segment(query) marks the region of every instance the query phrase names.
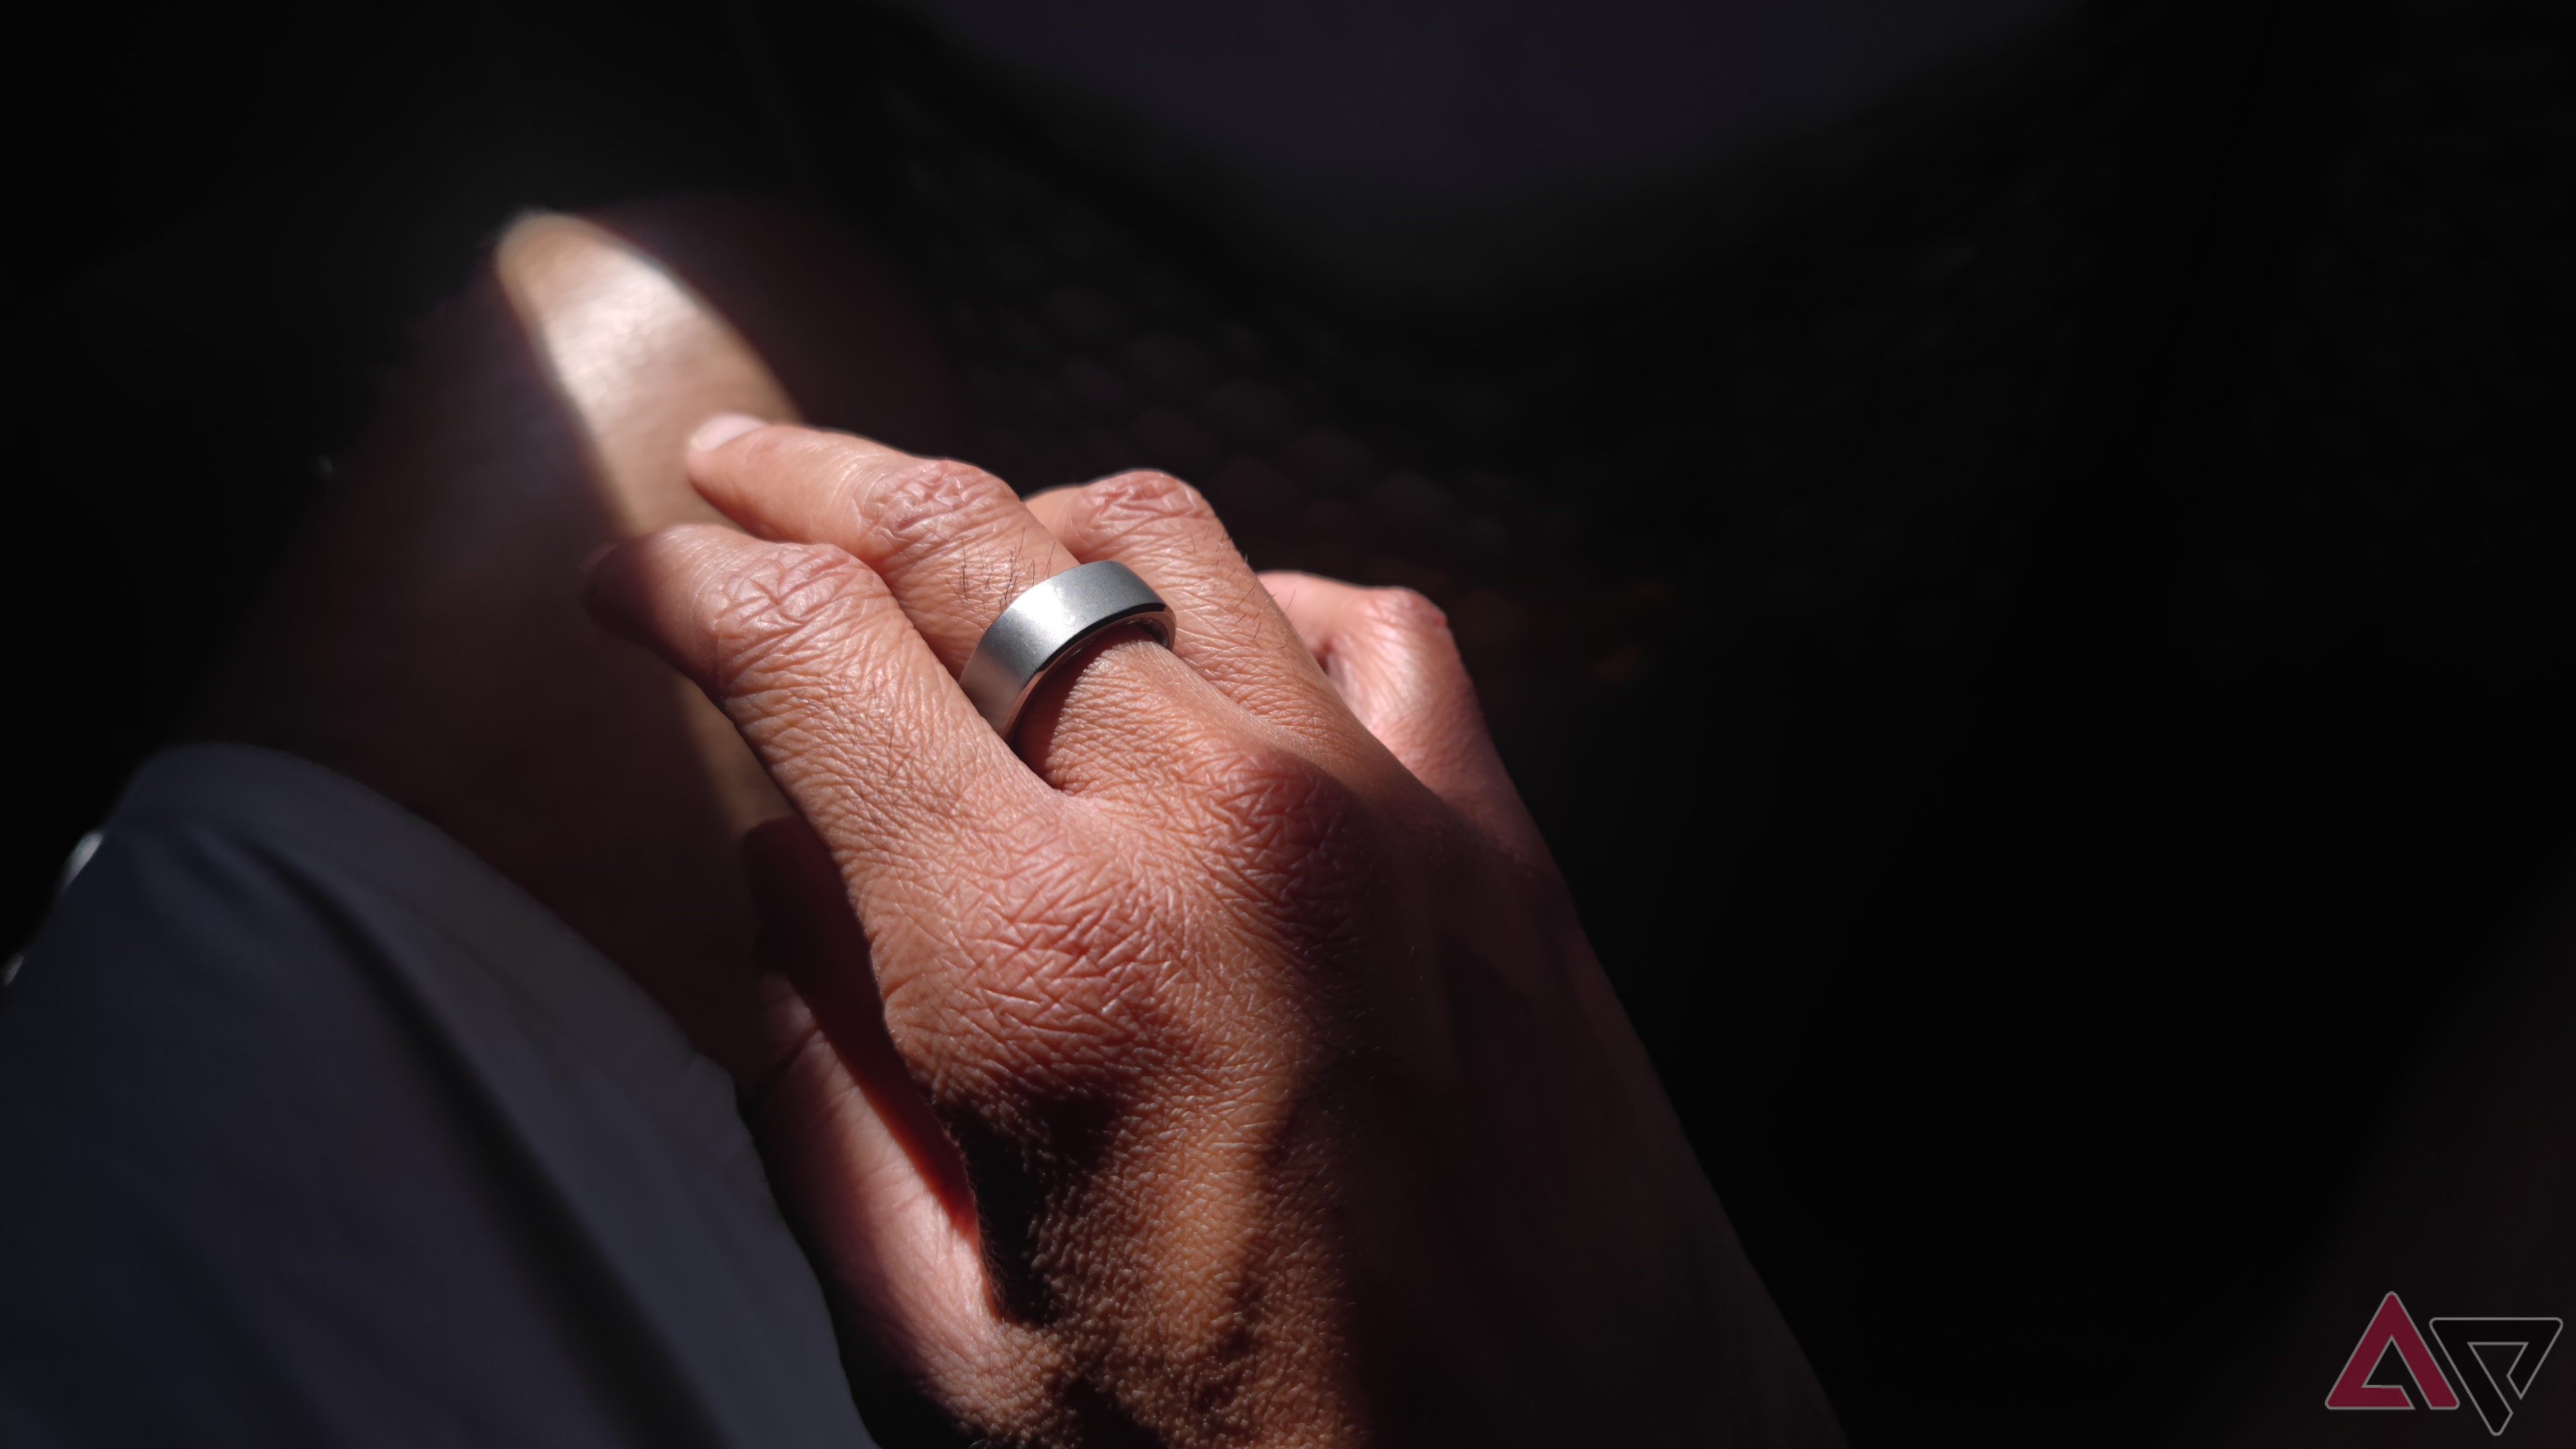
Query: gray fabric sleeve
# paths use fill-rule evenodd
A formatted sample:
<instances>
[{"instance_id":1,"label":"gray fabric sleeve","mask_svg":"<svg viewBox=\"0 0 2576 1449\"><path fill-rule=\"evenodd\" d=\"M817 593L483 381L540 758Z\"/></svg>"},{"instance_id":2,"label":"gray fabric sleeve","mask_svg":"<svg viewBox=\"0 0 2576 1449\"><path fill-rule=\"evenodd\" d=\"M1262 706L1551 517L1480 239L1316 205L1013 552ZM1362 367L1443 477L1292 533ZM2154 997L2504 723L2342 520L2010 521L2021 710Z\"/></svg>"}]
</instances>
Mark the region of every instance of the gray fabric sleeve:
<instances>
[{"instance_id":1,"label":"gray fabric sleeve","mask_svg":"<svg viewBox=\"0 0 2576 1449\"><path fill-rule=\"evenodd\" d=\"M177 748L147 763L0 999L0 1444L864 1446L818 1283L777 1211L724 1077L606 960L510 883L429 824L330 770L276 752L221 745Z\"/></svg>"}]
</instances>

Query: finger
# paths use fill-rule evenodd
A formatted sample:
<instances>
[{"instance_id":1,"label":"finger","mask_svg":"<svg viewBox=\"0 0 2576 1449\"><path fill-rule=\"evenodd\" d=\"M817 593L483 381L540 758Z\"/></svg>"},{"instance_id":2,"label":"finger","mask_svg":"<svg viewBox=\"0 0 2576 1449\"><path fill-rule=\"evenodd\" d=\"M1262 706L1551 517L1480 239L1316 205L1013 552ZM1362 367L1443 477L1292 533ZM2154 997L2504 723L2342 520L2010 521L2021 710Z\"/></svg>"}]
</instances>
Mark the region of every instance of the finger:
<instances>
[{"instance_id":1,"label":"finger","mask_svg":"<svg viewBox=\"0 0 2576 1449\"><path fill-rule=\"evenodd\" d=\"M690 474L708 500L756 535L834 544L874 570L951 675L961 669L992 620L1026 588L1079 563L1000 480L967 464L918 457L860 438L791 426L761 426L735 436L702 429L716 444L691 451ZM1060 672L1055 709L1032 700L1031 714L1045 714L1052 727L1030 732L1031 762L1042 777L1067 790L1111 788L1166 774L1156 766L1181 741L1204 732L1216 695L1168 651L1132 635L1113 639Z\"/></svg>"},{"instance_id":2,"label":"finger","mask_svg":"<svg viewBox=\"0 0 2576 1449\"><path fill-rule=\"evenodd\" d=\"M1164 473L1139 471L1040 493L1027 500L1027 508L1072 555L1085 562L1111 560L1133 569L1172 605L1177 626L1172 649L1206 681L1250 712L1315 738L1346 713L1320 668L1198 490Z\"/></svg>"},{"instance_id":3,"label":"finger","mask_svg":"<svg viewBox=\"0 0 2576 1449\"><path fill-rule=\"evenodd\" d=\"M1303 573L1273 572L1258 576L1353 714L1411 773L1500 842L1530 861L1544 858L1539 836L1493 745L1470 678L1441 611L1421 594L1402 588L1364 588Z\"/></svg>"},{"instance_id":4,"label":"finger","mask_svg":"<svg viewBox=\"0 0 2576 1449\"><path fill-rule=\"evenodd\" d=\"M964 861L996 860L1045 816L1055 800L1021 769L947 676L876 575L835 547L762 543L722 526L689 524L612 549L592 570L589 598L608 626L657 650L723 707L793 804L832 849L866 908L871 893L933 890Z\"/></svg>"}]
</instances>

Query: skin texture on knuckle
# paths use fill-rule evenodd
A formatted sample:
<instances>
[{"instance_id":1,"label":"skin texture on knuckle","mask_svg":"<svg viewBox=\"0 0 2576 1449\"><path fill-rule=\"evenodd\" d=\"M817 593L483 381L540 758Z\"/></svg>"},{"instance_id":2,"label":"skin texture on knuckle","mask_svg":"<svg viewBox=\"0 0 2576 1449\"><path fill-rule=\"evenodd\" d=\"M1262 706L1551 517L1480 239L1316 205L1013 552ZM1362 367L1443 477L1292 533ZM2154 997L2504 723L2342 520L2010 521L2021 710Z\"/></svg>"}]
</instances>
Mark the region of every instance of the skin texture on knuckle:
<instances>
[{"instance_id":1,"label":"skin texture on knuckle","mask_svg":"<svg viewBox=\"0 0 2576 1449\"><path fill-rule=\"evenodd\" d=\"M1202 764L1198 775L1203 784L1189 804L1194 821L1239 878L1254 882L1282 880L1312 865L1334 838L1355 801L1330 773L1296 753L1278 748L1238 747Z\"/></svg>"},{"instance_id":2,"label":"skin texture on knuckle","mask_svg":"<svg viewBox=\"0 0 2576 1449\"><path fill-rule=\"evenodd\" d=\"M1110 538L1175 522L1214 524L1215 513L1198 490L1173 475L1155 470L1135 470L1096 481L1082 490L1081 501L1091 533Z\"/></svg>"},{"instance_id":3,"label":"skin texture on knuckle","mask_svg":"<svg viewBox=\"0 0 2576 1449\"><path fill-rule=\"evenodd\" d=\"M1074 561L1057 542L1027 519L1015 494L998 479L971 464L937 458L907 460L891 468L875 463L854 491L858 527L870 543L872 560L904 583L907 602L936 648L962 652L1011 599Z\"/></svg>"},{"instance_id":4,"label":"skin texture on knuckle","mask_svg":"<svg viewBox=\"0 0 2576 1449\"><path fill-rule=\"evenodd\" d=\"M1400 851L1391 847L1384 808L1363 785L1297 749L1256 736L1215 739L1187 752L1182 768L1186 803L1171 828L1184 844L1182 868L1198 872L1275 968L1268 985L1303 995L1319 986L1337 996L1336 973L1364 951L1367 929L1389 884L1408 871Z\"/></svg>"},{"instance_id":5,"label":"skin texture on knuckle","mask_svg":"<svg viewBox=\"0 0 2576 1449\"><path fill-rule=\"evenodd\" d=\"M902 567L929 555L947 552L962 541L996 533L1017 501L1006 486L984 470L949 458L909 459L891 466L853 461L851 481L841 490L851 499L860 530L880 541L888 567Z\"/></svg>"}]
</instances>

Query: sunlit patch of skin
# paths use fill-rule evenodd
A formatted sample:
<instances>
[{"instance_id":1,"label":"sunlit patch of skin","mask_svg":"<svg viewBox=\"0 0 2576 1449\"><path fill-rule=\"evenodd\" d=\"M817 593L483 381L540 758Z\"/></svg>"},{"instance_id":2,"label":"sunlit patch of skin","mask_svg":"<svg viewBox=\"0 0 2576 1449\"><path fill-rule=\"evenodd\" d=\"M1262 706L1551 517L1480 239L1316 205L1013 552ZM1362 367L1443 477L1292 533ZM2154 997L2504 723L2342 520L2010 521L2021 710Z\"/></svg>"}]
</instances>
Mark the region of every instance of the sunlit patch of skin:
<instances>
[{"instance_id":1,"label":"sunlit patch of skin","mask_svg":"<svg viewBox=\"0 0 2576 1449\"><path fill-rule=\"evenodd\" d=\"M579 217L537 212L511 224L494 250L493 273L570 418L578 424L590 473L615 537L626 538L683 521L721 521L690 485L683 464L686 437L710 412L730 411L783 421L798 416L786 390L751 344L714 308L656 259L617 235ZM781 811L774 791L720 716L691 700L681 713L711 771L721 774L715 794L734 828L746 828Z\"/></svg>"},{"instance_id":2,"label":"sunlit patch of skin","mask_svg":"<svg viewBox=\"0 0 2576 1449\"><path fill-rule=\"evenodd\" d=\"M660 262L602 227L573 217L541 212L513 223L495 250L494 270L563 401L583 428L603 494L622 533L629 534L688 518L715 520L717 514L694 495L682 468L685 440L704 414L670 407L675 396L721 400L726 409L772 420L795 420L795 406L761 357L728 321Z\"/></svg>"}]
</instances>

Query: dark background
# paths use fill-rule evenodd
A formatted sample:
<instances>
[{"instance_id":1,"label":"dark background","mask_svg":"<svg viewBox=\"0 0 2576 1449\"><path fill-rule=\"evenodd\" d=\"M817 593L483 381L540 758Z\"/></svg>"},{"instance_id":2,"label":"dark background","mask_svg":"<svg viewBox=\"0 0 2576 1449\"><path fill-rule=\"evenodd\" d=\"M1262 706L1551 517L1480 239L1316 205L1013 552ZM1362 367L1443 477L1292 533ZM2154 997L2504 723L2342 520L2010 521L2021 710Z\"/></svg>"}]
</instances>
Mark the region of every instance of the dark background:
<instances>
[{"instance_id":1,"label":"dark background","mask_svg":"<svg viewBox=\"0 0 2576 1449\"><path fill-rule=\"evenodd\" d=\"M6 278L17 386L14 705L23 747L0 853L5 935L32 931L63 855L162 732L425 311L513 210L695 189L787 195L858 218L907 264L945 321L978 417L978 459L1026 488L1155 461L1208 486L1256 559L1416 584L1448 606L1591 930L1751 1251L1860 1443L2138 1443L2261 1336L2329 1222L2422 1045L2552 883L2576 828L2571 178L2576 152L2565 7L2503 0L2083 6L1816 135L1616 201L1635 226L1583 229L1482 295L1431 297L1306 267L1157 181L1217 163L865 7L462 3L346 12L94 6L19 55ZM1475 238L1433 235L1470 274Z\"/></svg>"}]
</instances>

